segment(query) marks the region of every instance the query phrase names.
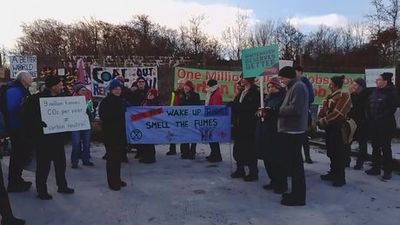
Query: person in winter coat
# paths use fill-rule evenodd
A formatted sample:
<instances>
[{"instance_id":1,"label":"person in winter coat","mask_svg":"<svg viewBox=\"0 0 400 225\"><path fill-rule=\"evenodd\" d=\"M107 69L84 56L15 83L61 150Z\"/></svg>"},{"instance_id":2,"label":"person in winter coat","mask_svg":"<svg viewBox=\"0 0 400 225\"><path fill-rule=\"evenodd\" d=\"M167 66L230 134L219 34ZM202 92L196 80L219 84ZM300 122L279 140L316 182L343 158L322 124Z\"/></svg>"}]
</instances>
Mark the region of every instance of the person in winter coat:
<instances>
[{"instance_id":1,"label":"person in winter coat","mask_svg":"<svg viewBox=\"0 0 400 225\"><path fill-rule=\"evenodd\" d=\"M367 113L367 120L369 123L369 128L372 142L373 154L372 153L373 161L372 168L365 172L369 175L380 175L382 168L384 172L383 179L387 180L391 179L393 167L392 164L392 157L391 142L396 126L394 114L399 104L399 98L392 80L393 74L391 73L382 73L376 80L376 89L374 90L369 98L369 103Z\"/></svg>"},{"instance_id":2,"label":"person in winter coat","mask_svg":"<svg viewBox=\"0 0 400 225\"><path fill-rule=\"evenodd\" d=\"M38 194L38 198L44 200L49 200L53 197L48 193L47 184L47 179L50 171L51 163L52 161L55 169L56 183L58 187L58 193L69 194L74 193L74 190L68 187L65 176L66 168L66 159L64 147L65 133L45 134L43 132L43 128L47 126L42 120L40 106L40 99L45 98L50 100L55 97L60 97L63 88L63 84L58 76L50 75L46 77L45 82L46 89L42 92L32 96L25 102L23 113L24 120L27 125L28 134L29 134L35 142L37 151L36 152L37 165L36 172L36 186Z\"/></svg>"},{"instance_id":3,"label":"person in winter coat","mask_svg":"<svg viewBox=\"0 0 400 225\"><path fill-rule=\"evenodd\" d=\"M291 206L300 206L305 205L306 195L306 189L302 151L302 145L304 142L304 138L308 125L308 112L309 108L308 93L306 86L301 80L297 79L295 70L291 67L284 67L279 72L279 78L281 82L287 89L285 97L279 110L278 119L278 129L279 139L281 143L281 154L277 154L276 167L276 171L277 188L273 189L277 193L284 193L287 189L287 176L292 176L292 192L287 194L283 194L281 202L282 205Z\"/></svg>"},{"instance_id":4,"label":"person in winter coat","mask_svg":"<svg viewBox=\"0 0 400 225\"><path fill-rule=\"evenodd\" d=\"M179 105L184 106L196 105L200 105L200 98L199 94L195 92L195 88L194 84L190 81L186 81L184 87L184 98L180 101ZM181 158L184 159L191 159L191 160L195 159L196 153L196 143L190 143L192 144L187 143L183 143L180 147L181 151Z\"/></svg>"},{"instance_id":5,"label":"person in winter coat","mask_svg":"<svg viewBox=\"0 0 400 225\"><path fill-rule=\"evenodd\" d=\"M126 111L121 94L122 92L123 84L117 79L111 81L109 85L110 89L110 93L101 102L99 108L99 113L102 123L103 139L107 154L106 163L107 179L110 190L118 191L127 185L124 181L121 180L121 163L124 152L124 149L126 145L125 126L125 111Z\"/></svg>"},{"instance_id":6,"label":"person in winter coat","mask_svg":"<svg viewBox=\"0 0 400 225\"><path fill-rule=\"evenodd\" d=\"M72 168L76 169L78 166L79 159L82 159L83 166L94 166L93 162L90 161L90 149L91 135L91 131L89 128L88 130L76 131L71 132L72 151L71 156L71 160ZM94 116L94 111L91 92L86 88L84 84L78 83L73 86L74 92L73 96L84 96L87 103L87 107L86 111L88 115L90 120L92 120Z\"/></svg>"},{"instance_id":7,"label":"person in winter coat","mask_svg":"<svg viewBox=\"0 0 400 225\"><path fill-rule=\"evenodd\" d=\"M156 155L155 146L154 144L144 144L140 146L143 152L142 153L142 158L138 161L141 163L151 164L156 162L155 155ZM159 98L159 94L157 90L155 89L150 89L142 105L145 106L158 106L160 105Z\"/></svg>"},{"instance_id":8,"label":"person in winter coat","mask_svg":"<svg viewBox=\"0 0 400 225\"><path fill-rule=\"evenodd\" d=\"M356 163L354 167L355 170L359 170L363 168L364 161L366 160L367 154L368 129L367 124L366 113L368 104L368 100L369 94L366 88L366 82L363 78L359 78L354 80L354 82L349 90L350 95L351 93L352 108L348 114L348 117L354 120L357 126L356 131L354 135L354 139L358 142L359 146L359 154ZM351 152L351 144L346 146L346 156L348 164L350 164L351 158L350 156Z\"/></svg>"},{"instance_id":9,"label":"person in winter coat","mask_svg":"<svg viewBox=\"0 0 400 225\"><path fill-rule=\"evenodd\" d=\"M172 92L170 106L178 106L185 96L184 92L184 88L185 80L183 79L179 79L177 83L177 88L176 90ZM165 154L168 155L175 155L177 154L176 149L176 144L170 144L170 146L169 151Z\"/></svg>"},{"instance_id":10,"label":"person in winter coat","mask_svg":"<svg viewBox=\"0 0 400 225\"><path fill-rule=\"evenodd\" d=\"M28 191L33 183L23 180L22 175L23 169L25 165L29 160L30 153L28 141L24 132L24 126L21 113L23 104L30 95L29 88L32 83L32 77L30 73L26 71L20 71L17 75L16 79L6 91L4 98L5 98L5 106L4 115L6 124L7 132L10 135L12 147L10 157L8 181L8 192L21 192Z\"/></svg>"},{"instance_id":11,"label":"person in winter coat","mask_svg":"<svg viewBox=\"0 0 400 225\"><path fill-rule=\"evenodd\" d=\"M265 108L261 109L261 107L257 112L257 117L261 118L265 121L259 120L257 122L256 138L257 150L259 158L263 160L266 171L268 176L270 180L269 184L262 186L266 190L273 190L279 192L279 188L280 188L277 184L276 176L274 174L274 168L280 168L275 166L276 161L280 159L276 156L281 152L278 132L277 131L277 125L278 119L279 109L285 97L285 91L280 82L278 78L274 77L267 84L267 95L264 100Z\"/></svg>"},{"instance_id":12,"label":"person in winter coat","mask_svg":"<svg viewBox=\"0 0 400 225\"><path fill-rule=\"evenodd\" d=\"M317 125L326 131L326 140L327 154L331 162L330 167L330 171L325 175L320 176L322 180L332 181L333 186L340 187L346 184L345 173L346 155L342 131L342 127L346 119L347 115L350 111L352 107L351 99L349 94L342 92L343 83L344 83L345 76L332 76L329 86L331 92L323 102L323 106L318 115L319 119Z\"/></svg>"},{"instance_id":13,"label":"person in winter coat","mask_svg":"<svg viewBox=\"0 0 400 225\"><path fill-rule=\"evenodd\" d=\"M254 83L254 78L245 78L241 81L244 88L244 90L240 92L232 105L232 111L235 118L235 140L233 152L233 155L237 165L235 172L231 174L231 178L244 178L245 181L250 182L258 180L257 155L255 144L256 118L255 114L260 104L260 97L259 88ZM246 165L249 169L249 174L246 175L245 170Z\"/></svg>"},{"instance_id":14,"label":"person in winter coat","mask_svg":"<svg viewBox=\"0 0 400 225\"><path fill-rule=\"evenodd\" d=\"M308 104L309 102L308 122L309 130L311 126L312 125L311 106L313 104L315 96L314 95L314 91L313 87L311 83L307 77L303 75L303 69L300 65L295 68L297 78L299 79L306 85L308 93L309 99ZM309 136L305 135L304 143L303 144L304 158L304 162L309 163L307 164L312 164L313 162L310 155L310 151Z\"/></svg>"},{"instance_id":15,"label":"person in winter coat","mask_svg":"<svg viewBox=\"0 0 400 225\"><path fill-rule=\"evenodd\" d=\"M223 105L222 95L217 80L211 79L207 82L207 91L205 105L208 106L218 106ZM222 161L222 155L221 157L220 147L219 143L210 143L211 152L209 156L205 157L208 161L213 163Z\"/></svg>"}]
</instances>

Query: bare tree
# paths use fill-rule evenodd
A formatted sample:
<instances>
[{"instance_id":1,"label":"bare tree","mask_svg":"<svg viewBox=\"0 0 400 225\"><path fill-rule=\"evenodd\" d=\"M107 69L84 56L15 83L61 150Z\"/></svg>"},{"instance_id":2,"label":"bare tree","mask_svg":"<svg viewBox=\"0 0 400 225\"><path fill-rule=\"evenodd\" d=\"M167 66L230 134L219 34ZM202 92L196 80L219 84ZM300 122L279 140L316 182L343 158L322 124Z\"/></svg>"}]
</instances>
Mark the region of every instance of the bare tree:
<instances>
[{"instance_id":1,"label":"bare tree","mask_svg":"<svg viewBox=\"0 0 400 225\"><path fill-rule=\"evenodd\" d=\"M249 37L249 16L245 13L238 11L236 15L235 22L234 26L228 27L227 27L225 31L224 30L222 36L226 44L229 58L231 59L238 60L241 58L241 50L247 47L248 47Z\"/></svg>"},{"instance_id":2,"label":"bare tree","mask_svg":"<svg viewBox=\"0 0 400 225\"><path fill-rule=\"evenodd\" d=\"M271 20L267 20L267 21L261 23L257 23L253 28L249 38L249 42L251 47L257 47L264 46L272 44L276 42L276 24L275 22Z\"/></svg>"},{"instance_id":3,"label":"bare tree","mask_svg":"<svg viewBox=\"0 0 400 225\"><path fill-rule=\"evenodd\" d=\"M281 55L284 59L295 60L297 56L301 54L301 49L304 41L305 35L302 33L288 22L282 22L277 26L276 31L276 35L277 41L280 45Z\"/></svg>"}]
</instances>

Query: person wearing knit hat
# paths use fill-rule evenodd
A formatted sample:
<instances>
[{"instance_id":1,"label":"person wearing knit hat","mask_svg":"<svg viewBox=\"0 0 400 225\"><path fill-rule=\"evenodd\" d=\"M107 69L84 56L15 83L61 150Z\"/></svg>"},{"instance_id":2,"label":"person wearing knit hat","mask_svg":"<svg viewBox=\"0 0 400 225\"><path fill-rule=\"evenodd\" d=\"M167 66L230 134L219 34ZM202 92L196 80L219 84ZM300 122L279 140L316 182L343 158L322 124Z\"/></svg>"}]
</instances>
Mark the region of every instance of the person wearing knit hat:
<instances>
[{"instance_id":1,"label":"person wearing knit hat","mask_svg":"<svg viewBox=\"0 0 400 225\"><path fill-rule=\"evenodd\" d=\"M361 170L366 159L367 155L367 150L368 132L366 114L368 103L369 93L366 87L366 81L362 78L356 78L349 90L349 92L351 95L352 108L348 114L348 118L353 120L357 124L356 130L354 136L354 140L358 141L359 147L359 152L355 167L353 168L356 170ZM346 160L347 158L346 166L350 166L351 158L351 143L346 145Z\"/></svg>"},{"instance_id":2,"label":"person wearing knit hat","mask_svg":"<svg viewBox=\"0 0 400 225\"><path fill-rule=\"evenodd\" d=\"M287 89L286 93L278 114L278 125L277 129L279 134L279 140L281 140L281 150L286 154L278 154L275 163L275 168L279 168L274 175L276 176L276 193L284 193L288 189L287 182L287 174L291 174L292 180L292 193L283 195L281 202L282 205L291 206L298 206L306 204L306 190L302 150L302 146L308 126L309 97L306 85L300 80L296 78L296 71L291 67L284 67L279 71L278 75L281 81ZM287 171L283 168L291 168Z\"/></svg>"},{"instance_id":3,"label":"person wearing knit hat","mask_svg":"<svg viewBox=\"0 0 400 225\"><path fill-rule=\"evenodd\" d=\"M208 106L218 106L223 105L223 100L219 85L218 86L218 81L214 79L211 79L207 81L207 83L205 105ZM209 144L211 149L210 155L206 157L207 161L211 162L212 163L221 162L222 160L221 152L220 151L220 147L219 143L215 142Z\"/></svg>"},{"instance_id":4,"label":"person wearing knit hat","mask_svg":"<svg viewBox=\"0 0 400 225\"><path fill-rule=\"evenodd\" d=\"M71 168L76 169L78 168L79 159L82 159L82 164L85 166L94 166L93 162L90 161L91 156L90 155L91 130L91 129L75 131L71 131L71 143L72 147L71 158ZM84 96L86 100L86 112L88 116L90 121L92 122L95 116L94 113L94 109L92 99L92 94L86 87L83 83L78 82L73 86L74 91L73 96Z\"/></svg>"},{"instance_id":5,"label":"person wearing knit hat","mask_svg":"<svg viewBox=\"0 0 400 225\"><path fill-rule=\"evenodd\" d=\"M67 181L65 176L66 166L66 159L64 145L64 134L60 133L54 134L44 134L43 128L48 126L43 120L41 116L40 98L45 98L51 101L51 98L60 97L63 87L60 77L51 75L45 78L45 82L46 90L27 99L25 103L26 110L23 111L23 116L27 122L26 125L26 132L31 136L35 146L36 152L36 187L38 195L37 197L42 200L49 200L53 198L48 192L47 181L52 161L55 169L56 183L58 187L57 192L65 194L74 194L74 189L68 187Z\"/></svg>"},{"instance_id":6,"label":"person wearing knit hat","mask_svg":"<svg viewBox=\"0 0 400 225\"><path fill-rule=\"evenodd\" d=\"M392 159L391 141L396 129L395 114L397 107L399 107L399 97L396 89L392 81L393 73L382 73L376 80L376 87L369 98L369 102L367 112L367 120L369 123L369 127L373 149L372 168L365 172L369 175L380 175L382 168L384 173L382 177L385 181L391 179L393 170Z\"/></svg>"},{"instance_id":7,"label":"person wearing knit hat","mask_svg":"<svg viewBox=\"0 0 400 225\"><path fill-rule=\"evenodd\" d=\"M343 137L344 133L342 128L346 121L346 115L350 112L352 105L350 95L347 93L342 91L345 76L333 76L329 84L329 88L331 92L323 102L323 106L318 115L318 120L317 124L320 129L324 129L326 133L326 139L327 155L330 159L331 163L330 166L330 170L327 174L319 176L323 180L330 181L334 187L340 187L346 184L345 172L346 162L348 158L345 148L344 138Z\"/></svg>"},{"instance_id":8,"label":"person wearing knit hat","mask_svg":"<svg viewBox=\"0 0 400 225\"><path fill-rule=\"evenodd\" d=\"M102 122L103 139L106 150L106 168L108 185L111 190L118 191L127 185L124 181L121 180L121 165L123 154L126 148L125 143L126 143L125 126L125 115L126 107L123 101L122 92L123 83L117 79L115 79L110 82L109 86L110 92L101 102L99 108L99 115Z\"/></svg>"},{"instance_id":9,"label":"person wearing knit hat","mask_svg":"<svg viewBox=\"0 0 400 225\"><path fill-rule=\"evenodd\" d=\"M185 82L184 87L184 95L182 99L179 104L180 105L182 106L199 105L201 104L199 94L195 92L195 87L193 83L189 80ZM181 150L181 158L183 159L187 159L194 160L196 155L196 143L190 143L192 144L187 143L183 143L180 148Z\"/></svg>"}]
</instances>

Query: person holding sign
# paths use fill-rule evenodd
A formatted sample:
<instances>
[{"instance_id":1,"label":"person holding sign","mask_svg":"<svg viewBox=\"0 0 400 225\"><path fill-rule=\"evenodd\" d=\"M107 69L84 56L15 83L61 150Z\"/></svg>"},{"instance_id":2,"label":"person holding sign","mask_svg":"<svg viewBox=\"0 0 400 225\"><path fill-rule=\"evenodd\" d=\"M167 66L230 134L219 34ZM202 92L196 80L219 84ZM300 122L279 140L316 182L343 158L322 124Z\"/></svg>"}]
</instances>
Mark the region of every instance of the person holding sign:
<instances>
[{"instance_id":1,"label":"person holding sign","mask_svg":"<svg viewBox=\"0 0 400 225\"><path fill-rule=\"evenodd\" d=\"M19 71L16 76L16 80L9 86L5 93L5 96L1 96L5 99L5 105L3 110L6 123L7 132L10 136L12 149L11 150L9 168L8 185L7 192L21 192L28 191L33 183L23 180L22 175L23 169L25 165L29 160L29 146L28 141L24 132L24 124L22 120L22 108L23 104L30 95L29 88L32 84L32 75L26 71Z\"/></svg>"},{"instance_id":2,"label":"person holding sign","mask_svg":"<svg viewBox=\"0 0 400 225\"><path fill-rule=\"evenodd\" d=\"M189 80L185 82L184 87L184 97L180 103L181 106L196 105L200 105L200 98L199 94L195 92L195 88L194 84L190 81ZM193 160L195 159L196 151L196 143L183 143L185 144L181 144L181 158L184 159L189 159Z\"/></svg>"},{"instance_id":3,"label":"person holding sign","mask_svg":"<svg viewBox=\"0 0 400 225\"><path fill-rule=\"evenodd\" d=\"M99 113L102 123L102 127L107 157L106 160L107 181L110 189L116 191L120 191L121 187L125 187L127 184L121 180L121 163L124 153L124 149L126 145L125 126L125 111L126 111L121 94L122 92L123 84L119 80L115 79L110 82L109 87L110 93L101 102L99 108Z\"/></svg>"},{"instance_id":4,"label":"person holding sign","mask_svg":"<svg viewBox=\"0 0 400 225\"><path fill-rule=\"evenodd\" d=\"M327 155L331 160L330 171L326 174L320 176L322 180L332 181L332 185L336 187L340 187L346 184L345 175L345 168L346 160L345 145L343 137L342 128L346 120L347 115L350 111L352 107L351 99L349 94L342 92L343 83L344 83L345 76L335 76L331 78L329 86L331 92L323 102L323 106L318 115L319 119L317 123L318 127L326 131L326 139Z\"/></svg>"},{"instance_id":5,"label":"person holding sign","mask_svg":"<svg viewBox=\"0 0 400 225\"><path fill-rule=\"evenodd\" d=\"M393 165L392 158L391 142L396 128L396 124L394 114L398 106L399 108L399 97L396 89L392 81L393 73L382 73L376 80L377 86L369 98L367 113L367 119L369 122L369 126L371 133L372 146L373 150L372 157L372 168L371 168L365 172L369 175L381 175L381 166L384 172L382 178L386 180L390 180L392 176Z\"/></svg>"},{"instance_id":6,"label":"person holding sign","mask_svg":"<svg viewBox=\"0 0 400 225\"><path fill-rule=\"evenodd\" d=\"M282 84L286 87L287 91L283 102L279 110L278 123L278 128L281 144L282 154L279 155L276 161L277 170L277 185L284 189L279 191L285 192L287 188L287 176L292 176L292 192L288 194L283 194L281 202L282 205L291 206L300 206L305 205L306 195L306 189L302 151L302 146L305 134L308 128L308 112L309 108L308 99L308 92L306 86L301 80L297 79L295 70L291 67L288 66L281 69L278 74Z\"/></svg>"},{"instance_id":7,"label":"person holding sign","mask_svg":"<svg viewBox=\"0 0 400 225\"><path fill-rule=\"evenodd\" d=\"M238 95L239 97L235 99L232 105L232 109L235 120L236 127L235 142L233 151L233 155L237 165L236 171L230 175L233 178L244 178L245 181L250 182L258 180L257 155L255 147L256 118L255 114L260 104L260 96L258 87L254 84L255 78L245 78L241 81L244 88ZM245 170L246 165L249 169L249 174L246 175Z\"/></svg>"},{"instance_id":8,"label":"person holding sign","mask_svg":"<svg viewBox=\"0 0 400 225\"><path fill-rule=\"evenodd\" d=\"M40 98L45 98L50 99L54 97L59 97L62 92L63 84L58 76L50 75L45 78L45 85L46 89L42 92L35 95L28 99L24 107L27 109L24 112L25 121L29 121L27 128L30 134L36 142L37 150L36 186L38 194L38 198L44 200L49 200L53 197L48 193L47 186L47 180L50 170L51 162L53 162L55 170L56 181L59 193L68 194L74 193L74 189L69 188L65 177L66 167L66 159L64 147L65 134L61 133L48 134L44 134L43 128L47 127L47 124L43 122L41 115L40 102Z\"/></svg>"},{"instance_id":9,"label":"person holding sign","mask_svg":"<svg viewBox=\"0 0 400 225\"><path fill-rule=\"evenodd\" d=\"M212 79L207 82L207 91L205 104L206 106L210 106L215 105L213 106L219 105L223 105L223 102L221 93L217 80ZM222 160L219 143L210 143L211 152L209 156L205 158L210 162L214 163L215 162L221 162Z\"/></svg>"},{"instance_id":10,"label":"person holding sign","mask_svg":"<svg viewBox=\"0 0 400 225\"><path fill-rule=\"evenodd\" d=\"M87 130L75 131L71 132L71 137L72 147L71 160L72 168L78 168L79 159L82 159L84 166L94 166L93 162L90 161L90 149L91 133L91 129ZM87 103L87 107L86 112L88 115L89 119L93 119L94 115L93 114L94 112L93 103L91 99L92 95L90 91L86 88L84 84L78 83L73 86L74 92L73 96L84 96Z\"/></svg>"}]
</instances>

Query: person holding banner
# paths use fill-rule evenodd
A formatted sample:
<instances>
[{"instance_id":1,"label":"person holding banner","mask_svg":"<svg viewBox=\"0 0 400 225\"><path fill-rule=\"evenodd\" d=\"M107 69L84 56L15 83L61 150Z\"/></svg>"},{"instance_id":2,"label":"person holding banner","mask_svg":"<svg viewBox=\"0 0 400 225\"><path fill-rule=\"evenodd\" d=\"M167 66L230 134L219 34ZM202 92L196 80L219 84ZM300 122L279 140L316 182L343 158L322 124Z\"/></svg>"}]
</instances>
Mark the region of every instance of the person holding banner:
<instances>
[{"instance_id":1,"label":"person holding banner","mask_svg":"<svg viewBox=\"0 0 400 225\"><path fill-rule=\"evenodd\" d=\"M28 163L30 154L28 141L24 132L24 124L22 120L22 108L23 104L30 95L29 88L32 84L32 75L26 71L19 71L16 76L16 80L9 86L5 93L5 101L5 105L1 106L4 113L7 131L10 136L12 149L11 149L8 180L8 192L21 192L28 191L33 183L23 180L22 174L25 164Z\"/></svg>"},{"instance_id":2,"label":"person holding banner","mask_svg":"<svg viewBox=\"0 0 400 225\"><path fill-rule=\"evenodd\" d=\"M184 92L184 88L185 80L183 79L179 79L177 83L177 88L176 90L172 92L170 106L178 106L184 97L185 96ZM167 156L172 155L176 155L176 144L170 144L170 146L169 150L166 154Z\"/></svg>"},{"instance_id":3,"label":"person holding banner","mask_svg":"<svg viewBox=\"0 0 400 225\"><path fill-rule=\"evenodd\" d=\"M371 134L372 146L373 150L372 157L372 168L365 172L369 175L381 175L381 166L385 174L381 177L385 180L390 180L392 177L393 164L392 159L391 141L393 137L396 128L396 124L394 114L399 104L399 97L396 88L392 82L393 74L391 73L382 73L376 80L377 87L370 96L367 113L367 119L369 122L369 127Z\"/></svg>"},{"instance_id":4,"label":"person holding banner","mask_svg":"<svg viewBox=\"0 0 400 225\"><path fill-rule=\"evenodd\" d=\"M205 103L206 106L210 106L223 105L223 102L221 93L217 80L211 79L207 82L207 91ZM219 143L210 143L211 152L209 156L205 157L208 161L213 163L222 161L222 155L221 157L220 147Z\"/></svg>"},{"instance_id":5,"label":"person holding banner","mask_svg":"<svg viewBox=\"0 0 400 225\"><path fill-rule=\"evenodd\" d=\"M349 94L342 91L345 76L335 76L331 78L329 86L331 92L323 102L323 106L318 115L319 119L317 123L318 127L326 131L326 139L327 155L330 159L331 162L330 167L330 171L325 175L321 175L320 178L327 181L332 181L332 185L336 187L340 187L346 184L345 173L346 155L342 127L346 120L347 115L350 111L352 107L351 99Z\"/></svg>"},{"instance_id":6,"label":"person holding banner","mask_svg":"<svg viewBox=\"0 0 400 225\"><path fill-rule=\"evenodd\" d=\"M283 193L287 191L287 176L292 176L292 188L291 193L283 194L281 202L282 205L291 206L300 206L305 205L306 197L306 187L302 151L302 146L305 134L308 128L308 112L309 108L308 93L306 86L301 80L297 79L295 70L291 67L288 66L281 69L278 74L282 84L286 87L287 91L283 102L279 110L278 125L279 140L281 144L282 153L277 155L275 167L277 179L277 186L281 188L279 191Z\"/></svg>"},{"instance_id":7,"label":"person holding banner","mask_svg":"<svg viewBox=\"0 0 400 225\"><path fill-rule=\"evenodd\" d=\"M265 108L260 108L257 112L257 117L264 118L264 122L260 119L257 123L256 138L257 151L260 159L264 161L265 168L268 176L270 179L270 184L263 186L264 190L274 190L274 192L282 194L282 190L286 190L286 184L284 187L278 186L275 169L280 167L275 166L276 162L280 159L276 156L282 152L280 148L279 138L277 130L277 125L278 119L279 109L285 97L285 90L282 86L278 78L274 77L268 82L266 92L267 90L267 95L264 100L265 104Z\"/></svg>"},{"instance_id":8,"label":"person holding banner","mask_svg":"<svg viewBox=\"0 0 400 225\"><path fill-rule=\"evenodd\" d=\"M110 82L109 87L110 91L106 98L101 101L99 108L99 113L102 125L104 143L107 154L106 163L107 179L110 190L118 191L127 184L121 180L121 163L124 152L124 149L126 145L125 126L125 112L126 110L121 96L123 85L119 80L115 79Z\"/></svg>"},{"instance_id":9,"label":"person holding banner","mask_svg":"<svg viewBox=\"0 0 400 225\"><path fill-rule=\"evenodd\" d=\"M90 148L91 134L91 130L74 131L71 133L72 151L71 156L71 160L72 168L76 169L78 166L79 159L82 159L84 166L94 166L93 162L90 161ZM93 120L94 116L94 111L91 92L86 88L84 84L80 83L76 83L73 88L74 91L73 96L84 96L86 100L87 104L87 108L86 112L90 120Z\"/></svg>"},{"instance_id":10,"label":"person holding banner","mask_svg":"<svg viewBox=\"0 0 400 225\"><path fill-rule=\"evenodd\" d=\"M184 106L196 105L200 105L201 103L199 94L195 92L195 87L193 83L189 80L185 82L184 87L184 98L180 101L179 105ZM196 143L190 143L192 144L187 143L183 143L180 148L181 150L181 158L183 159L187 159L194 160L196 155Z\"/></svg>"},{"instance_id":11,"label":"person holding banner","mask_svg":"<svg viewBox=\"0 0 400 225\"><path fill-rule=\"evenodd\" d=\"M258 87L254 84L255 78L245 78L241 81L244 88L239 94L232 105L232 109L235 120L236 130L233 155L237 165L236 171L230 175L233 178L244 178L245 181L250 182L258 180L257 155L255 147L256 115L255 115L260 103L260 92ZM249 167L249 174L246 175L245 166Z\"/></svg>"},{"instance_id":12,"label":"person holding banner","mask_svg":"<svg viewBox=\"0 0 400 225\"><path fill-rule=\"evenodd\" d=\"M53 198L48 192L47 185L47 181L51 166L51 162L53 162L55 170L56 181L59 193L68 194L74 194L74 189L68 187L65 176L66 168L66 159L64 147L65 133L45 134L42 129L48 125L42 121L40 106L40 98L45 98L60 97L64 85L58 76L50 75L46 77L45 82L46 89L42 92L35 95L28 99L24 106L24 117L27 124L27 129L30 135L35 142L37 152L36 157L37 161L36 174L36 186L38 194L38 198L42 200L49 200Z\"/></svg>"}]
</instances>

